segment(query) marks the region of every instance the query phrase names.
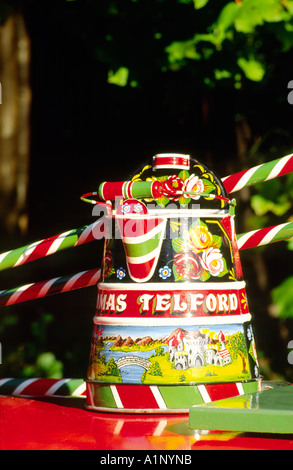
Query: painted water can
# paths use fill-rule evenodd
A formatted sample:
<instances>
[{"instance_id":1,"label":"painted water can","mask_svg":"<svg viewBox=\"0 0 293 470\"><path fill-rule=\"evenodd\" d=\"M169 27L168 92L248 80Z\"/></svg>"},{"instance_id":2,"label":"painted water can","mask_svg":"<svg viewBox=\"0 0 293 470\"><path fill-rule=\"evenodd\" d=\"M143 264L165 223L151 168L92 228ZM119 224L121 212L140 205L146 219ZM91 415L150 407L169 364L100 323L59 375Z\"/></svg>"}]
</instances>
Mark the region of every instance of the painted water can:
<instances>
[{"instance_id":1,"label":"painted water can","mask_svg":"<svg viewBox=\"0 0 293 470\"><path fill-rule=\"evenodd\" d=\"M127 181L101 184L99 190L100 198L107 202L106 228L103 261L98 291L87 380L87 408L100 411L151 413L186 413L193 405L259 390L260 386L259 369L249 309L238 250L234 223L235 201L229 199L220 178L204 165L189 155L173 154L158 154L146 163Z\"/></svg>"}]
</instances>

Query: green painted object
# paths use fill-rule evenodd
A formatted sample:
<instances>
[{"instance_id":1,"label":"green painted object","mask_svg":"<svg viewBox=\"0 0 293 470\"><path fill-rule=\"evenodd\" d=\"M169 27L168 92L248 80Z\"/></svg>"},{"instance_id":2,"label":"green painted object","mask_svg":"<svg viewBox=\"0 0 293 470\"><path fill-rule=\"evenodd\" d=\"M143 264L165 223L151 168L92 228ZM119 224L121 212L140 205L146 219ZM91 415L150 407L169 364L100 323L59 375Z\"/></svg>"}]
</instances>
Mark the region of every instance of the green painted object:
<instances>
[{"instance_id":1,"label":"green painted object","mask_svg":"<svg viewBox=\"0 0 293 470\"><path fill-rule=\"evenodd\" d=\"M243 395L194 406L190 409L189 418L189 424L192 429L200 429L226 431L255 432L268 433L293 433L293 385L290 385Z\"/></svg>"}]
</instances>

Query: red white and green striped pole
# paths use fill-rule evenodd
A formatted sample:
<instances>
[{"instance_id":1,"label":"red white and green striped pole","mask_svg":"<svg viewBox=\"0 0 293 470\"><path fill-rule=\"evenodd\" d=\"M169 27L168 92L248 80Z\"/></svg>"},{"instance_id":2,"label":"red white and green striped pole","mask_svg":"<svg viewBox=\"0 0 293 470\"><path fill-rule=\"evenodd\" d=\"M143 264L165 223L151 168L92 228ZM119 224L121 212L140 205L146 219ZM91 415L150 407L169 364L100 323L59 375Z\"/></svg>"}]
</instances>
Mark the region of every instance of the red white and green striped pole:
<instances>
[{"instance_id":1,"label":"red white and green striped pole","mask_svg":"<svg viewBox=\"0 0 293 470\"><path fill-rule=\"evenodd\" d=\"M278 159L274 160L270 162L264 163L247 170L242 171L226 177L222 178L223 183L227 192L230 193L238 191L244 188L250 186L273 179L289 173L293 171L293 154L291 154Z\"/></svg>"},{"instance_id":2,"label":"red white and green striped pole","mask_svg":"<svg viewBox=\"0 0 293 470\"><path fill-rule=\"evenodd\" d=\"M70 276L58 277L48 280L22 286L8 290L0 291L0 306L7 306L31 300L45 297L56 294L72 291L78 289L96 285L100 278L101 269L91 269L93 270L84 271ZM268 227L237 235L237 242L239 250L249 249L281 241L290 240L293 236L293 222L289 222L280 225Z\"/></svg>"},{"instance_id":3,"label":"red white and green striped pole","mask_svg":"<svg viewBox=\"0 0 293 470\"><path fill-rule=\"evenodd\" d=\"M238 249L241 250L262 246L276 242L283 241L293 238L293 222L289 222L282 224L278 225L264 228L237 235L237 241Z\"/></svg>"},{"instance_id":4,"label":"red white and green striped pole","mask_svg":"<svg viewBox=\"0 0 293 470\"><path fill-rule=\"evenodd\" d=\"M62 379L40 378L21 379L13 378L4 378L0 380L0 396L37 397L77 397L82 398L86 396L86 382L82 379L76 379L68 378Z\"/></svg>"},{"instance_id":5,"label":"red white and green striped pole","mask_svg":"<svg viewBox=\"0 0 293 470\"><path fill-rule=\"evenodd\" d=\"M0 271L19 266L35 260L40 259L69 248L79 246L97 239L95 232L101 223L101 220L100 220L90 225L75 229L70 230L54 236L40 240L31 244L0 254Z\"/></svg>"},{"instance_id":6,"label":"red white and green striped pole","mask_svg":"<svg viewBox=\"0 0 293 470\"><path fill-rule=\"evenodd\" d=\"M100 278L101 270L99 269L93 269L91 270L83 271L73 275L58 277L45 281L29 284L11 289L0 291L0 307L12 305L49 296L51 295L63 293L79 289L96 285Z\"/></svg>"}]
</instances>

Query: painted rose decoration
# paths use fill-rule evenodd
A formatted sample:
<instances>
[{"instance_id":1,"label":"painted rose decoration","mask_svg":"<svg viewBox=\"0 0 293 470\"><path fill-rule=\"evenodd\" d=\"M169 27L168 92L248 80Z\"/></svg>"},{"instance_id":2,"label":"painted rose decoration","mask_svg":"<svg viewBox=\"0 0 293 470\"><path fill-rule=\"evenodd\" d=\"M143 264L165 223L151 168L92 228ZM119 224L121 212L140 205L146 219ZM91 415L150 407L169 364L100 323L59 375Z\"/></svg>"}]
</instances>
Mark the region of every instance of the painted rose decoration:
<instances>
[{"instance_id":1,"label":"painted rose decoration","mask_svg":"<svg viewBox=\"0 0 293 470\"><path fill-rule=\"evenodd\" d=\"M213 248L209 248L209 249L203 252L202 254L202 258L201 259L203 268L207 271L213 276L217 276L223 272L224 268L224 263L222 255L219 249Z\"/></svg>"},{"instance_id":2,"label":"painted rose decoration","mask_svg":"<svg viewBox=\"0 0 293 470\"><path fill-rule=\"evenodd\" d=\"M210 193L216 189L216 183L211 181L211 175L207 173L202 175L201 177L191 174L188 171L184 170L177 175L164 176L157 178L153 177L146 180L157 180L161 182L163 187L162 196L155 201L160 205L165 206L171 201L179 202L183 206L188 204L191 200L198 200L201 196L208 197Z\"/></svg>"},{"instance_id":3,"label":"painted rose decoration","mask_svg":"<svg viewBox=\"0 0 293 470\"><path fill-rule=\"evenodd\" d=\"M176 281L185 280L197 280L206 281L211 277L221 277L228 273L227 268L226 261L220 250L222 244L222 240L220 236L214 235L209 231L207 226L202 222L197 221L190 227L187 238L179 237L172 240L172 246L175 252L173 259L173 273Z\"/></svg>"},{"instance_id":4,"label":"painted rose decoration","mask_svg":"<svg viewBox=\"0 0 293 470\"><path fill-rule=\"evenodd\" d=\"M183 191L189 193L196 193L198 194L193 194L189 195L189 194L185 195L185 198L189 198L189 197L196 200L200 198L200 194L205 192L205 185L204 180L200 179L199 177L192 174L189 178L185 180L183 188ZM211 188L209 184L209 189L215 189L213 188L215 187ZM208 189L207 187L207 191L208 193Z\"/></svg>"}]
</instances>

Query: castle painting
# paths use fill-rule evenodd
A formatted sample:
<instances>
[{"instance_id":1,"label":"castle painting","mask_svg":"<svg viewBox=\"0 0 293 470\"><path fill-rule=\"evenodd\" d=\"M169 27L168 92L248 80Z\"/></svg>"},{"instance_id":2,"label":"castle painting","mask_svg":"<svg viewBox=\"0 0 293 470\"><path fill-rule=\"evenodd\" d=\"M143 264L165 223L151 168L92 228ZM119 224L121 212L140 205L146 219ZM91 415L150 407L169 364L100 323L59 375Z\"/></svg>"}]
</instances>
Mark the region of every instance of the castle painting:
<instances>
[{"instance_id":1,"label":"castle painting","mask_svg":"<svg viewBox=\"0 0 293 470\"><path fill-rule=\"evenodd\" d=\"M248 380L258 376L258 368L252 331L250 325L228 325L193 326L173 328L169 326L157 327L143 326L139 327L125 326L97 326L94 333L90 358L89 374L92 380L103 382L157 384L193 383L240 380Z\"/></svg>"}]
</instances>

